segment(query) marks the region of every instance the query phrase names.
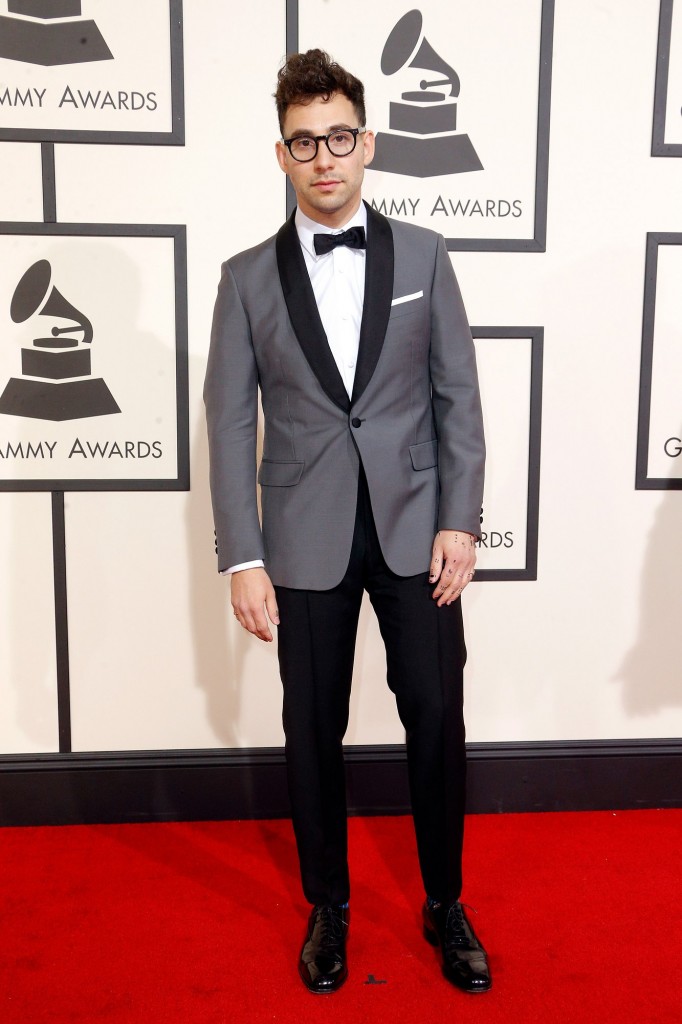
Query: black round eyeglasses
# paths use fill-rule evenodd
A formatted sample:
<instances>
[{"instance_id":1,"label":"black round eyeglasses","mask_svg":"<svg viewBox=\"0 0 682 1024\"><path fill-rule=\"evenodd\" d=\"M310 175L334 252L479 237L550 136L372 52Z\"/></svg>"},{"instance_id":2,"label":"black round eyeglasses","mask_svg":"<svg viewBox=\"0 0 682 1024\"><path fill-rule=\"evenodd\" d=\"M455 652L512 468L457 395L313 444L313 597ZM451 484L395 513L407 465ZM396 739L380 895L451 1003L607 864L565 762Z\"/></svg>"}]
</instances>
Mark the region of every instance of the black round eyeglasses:
<instances>
[{"instance_id":1,"label":"black round eyeglasses","mask_svg":"<svg viewBox=\"0 0 682 1024\"><path fill-rule=\"evenodd\" d=\"M299 162L308 162L314 159L318 151L319 142L324 141L330 153L335 156L342 157L350 155L356 147L358 135L364 133L367 129L353 128L333 131L325 135L314 136L302 135L282 140L283 144L287 147L293 159Z\"/></svg>"}]
</instances>

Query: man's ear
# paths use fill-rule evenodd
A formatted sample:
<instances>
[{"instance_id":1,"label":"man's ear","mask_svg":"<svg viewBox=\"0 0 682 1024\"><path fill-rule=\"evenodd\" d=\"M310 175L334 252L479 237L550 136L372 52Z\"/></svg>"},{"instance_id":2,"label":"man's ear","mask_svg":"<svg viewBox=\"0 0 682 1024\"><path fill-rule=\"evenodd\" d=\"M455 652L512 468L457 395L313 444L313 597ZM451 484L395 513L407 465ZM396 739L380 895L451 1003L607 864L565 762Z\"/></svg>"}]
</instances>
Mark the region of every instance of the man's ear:
<instances>
[{"instance_id":1,"label":"man's ear","mask_svg":"<svg viewBox=\"0 0 682 1024\"><path fill-rule=\"evenodd\" d=\"M286 148L281 141L278 140L275 145L276 149L276 154L279 165L282 171L286 174L288 174L287 161L287 153Z\"/></svg>"},{"instance_id":2,"label":"man's ear","mask_svg":"<svg viewBox=\"0 0 682 1024\"><path fill-rule=\"evenodd\" d=\"M374 157L375 151L375 136L374 132L370 130L366 130L363 136L363 161L365 168L369 165Z\"/></svg>"}]
</instances>

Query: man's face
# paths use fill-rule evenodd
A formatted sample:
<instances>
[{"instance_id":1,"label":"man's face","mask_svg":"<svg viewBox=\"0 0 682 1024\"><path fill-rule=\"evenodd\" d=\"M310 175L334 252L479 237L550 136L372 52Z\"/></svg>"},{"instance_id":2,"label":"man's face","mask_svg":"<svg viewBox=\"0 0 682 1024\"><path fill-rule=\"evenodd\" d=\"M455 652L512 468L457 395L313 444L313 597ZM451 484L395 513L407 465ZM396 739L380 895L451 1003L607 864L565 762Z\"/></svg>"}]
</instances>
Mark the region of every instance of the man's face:
<instances>
[{"instance_id":1,"label":"man's face","mask_svg":"<svg viewBox=\"0 0 682 1024\"><path fill-rule=\"evenodd\" d=\"M364 169L374 156L374 134L368 131L358 136L355 151L344 157L333 156L324 141L319 141L317 155L310 162L297 162L281 142L276 143L277 157L281 168L289 177L295 191L299 208L310 218L329 227L340 227L350 219L359 207ZM289 139L297 135L319 136L326 135L334 130L360 127L353 105L342 93L334 93L326 100L320 96L314 97L310 103L292 105L287 112L284 124L284 138Z\"/></svg>"}]
</instances>

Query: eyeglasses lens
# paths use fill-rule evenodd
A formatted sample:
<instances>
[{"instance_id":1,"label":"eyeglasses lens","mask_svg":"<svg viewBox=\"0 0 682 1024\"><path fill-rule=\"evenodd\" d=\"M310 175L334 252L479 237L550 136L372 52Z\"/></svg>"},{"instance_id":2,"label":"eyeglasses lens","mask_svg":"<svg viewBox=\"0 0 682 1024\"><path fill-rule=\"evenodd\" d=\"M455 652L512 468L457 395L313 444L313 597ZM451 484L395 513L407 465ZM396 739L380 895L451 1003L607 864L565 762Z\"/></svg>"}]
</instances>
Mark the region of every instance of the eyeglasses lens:
<instances>
[{"instance_id":1,"label":"eyeglasses lens","mask_svg":"<svg viewBox=\"0 0 682 1024\"><path fill-rule=\"evenodd\" d=\"M356 136L350 132L340 131L327 136L327 145L329 150L333 155L342 157L350 154L356 146ZM300 136L291 141L290 152L295 159L301 162L306 162L311 160L315 157L318 144L314 138L305 136Z\"/></svg>"}]
</instances>

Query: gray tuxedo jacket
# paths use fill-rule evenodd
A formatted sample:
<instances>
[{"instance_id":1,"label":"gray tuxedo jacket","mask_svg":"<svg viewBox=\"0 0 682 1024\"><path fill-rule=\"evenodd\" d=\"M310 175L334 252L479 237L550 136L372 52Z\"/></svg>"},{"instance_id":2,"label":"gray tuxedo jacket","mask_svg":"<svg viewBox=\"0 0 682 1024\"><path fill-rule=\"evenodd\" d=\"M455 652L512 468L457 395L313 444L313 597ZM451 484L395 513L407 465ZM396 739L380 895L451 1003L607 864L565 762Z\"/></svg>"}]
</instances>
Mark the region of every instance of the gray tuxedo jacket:
<instances>
[{"instance_id":1,"label":"gray tuxedo jacket","mask_svg":"<svg viewBox=\"0 0 682 1024\"><path fill-rule=\"evenodd\" d=\"M484 472L484 439L473 344L460 293L442 237L431 231L385 218L368 206L365 295L354 390L349 399L324 333L292 216L274 237L224 263L216 303L204 395L207 409L211 485L219 569L261 557L274 584L320 591L339 584L348 564L354 526L360 460L366 474L378 536L387 565L399 576L415 575L429 568L434 533L440 528L459 529L478 535ZM263 456L256 476L258 388L264 413ZM261 486L262 526L258 513L256 478Z\"/></svg>"}]
</instances>

